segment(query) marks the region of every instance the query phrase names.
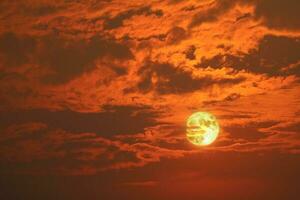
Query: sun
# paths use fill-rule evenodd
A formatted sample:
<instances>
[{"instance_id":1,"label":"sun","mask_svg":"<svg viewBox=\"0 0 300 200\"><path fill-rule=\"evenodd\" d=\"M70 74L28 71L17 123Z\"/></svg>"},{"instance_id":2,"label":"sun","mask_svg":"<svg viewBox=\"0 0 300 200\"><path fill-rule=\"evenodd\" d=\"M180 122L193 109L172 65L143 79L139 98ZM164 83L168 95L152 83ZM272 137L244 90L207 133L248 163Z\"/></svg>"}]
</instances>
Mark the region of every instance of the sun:
<instances>
[{"instance_id":1,"label":"sun","mask_svg":"<svg viewBox=\"0 0 300 200\"><path fill-rule=\"evenodd\" d=\"M209 145L215 141L219 134L219 132L220 128L215 116L207 112L196 112L191 115L187 120L186 125L186 134L188 141L189 141L193 144L199 146L204 146Z\"/></svg>"}]
</instances>

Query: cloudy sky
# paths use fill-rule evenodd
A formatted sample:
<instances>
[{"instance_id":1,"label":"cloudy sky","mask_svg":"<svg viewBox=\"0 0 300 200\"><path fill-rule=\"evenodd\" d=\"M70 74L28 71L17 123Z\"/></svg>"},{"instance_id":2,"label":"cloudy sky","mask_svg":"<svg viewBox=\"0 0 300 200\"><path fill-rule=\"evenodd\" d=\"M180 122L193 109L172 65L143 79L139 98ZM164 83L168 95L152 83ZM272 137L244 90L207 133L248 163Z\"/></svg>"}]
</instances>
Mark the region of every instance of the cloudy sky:
<instances>
[{"instance_id":1,"label":"cloudy sky","mask_svg":"<svg viewBox=\"0 0 300 200\"><path fill-rule=\"evenodd\" d=\"M133 0L1 0L0 7L0 195L6 199L92 199L164 200L168 199L181 200L254 199L293 200L299 198L300 166L300 0L174 0L155 1ZM217 117L221 130L218 138L211 146L197 147L187 141L185 131L186 118L195 111L208 111Z\"/></svg>"}]
</instances>

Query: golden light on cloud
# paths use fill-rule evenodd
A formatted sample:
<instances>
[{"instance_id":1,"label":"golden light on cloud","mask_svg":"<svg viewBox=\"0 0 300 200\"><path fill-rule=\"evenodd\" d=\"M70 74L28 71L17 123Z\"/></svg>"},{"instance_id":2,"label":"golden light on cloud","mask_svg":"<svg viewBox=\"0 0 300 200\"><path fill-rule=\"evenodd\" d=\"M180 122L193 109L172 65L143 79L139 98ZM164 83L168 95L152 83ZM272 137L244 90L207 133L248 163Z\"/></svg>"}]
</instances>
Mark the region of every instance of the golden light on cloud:
<instances>
[{"instance_id":1,"label":"golden light on cloud","mask_svg":"<svg viewBox=\"0 0 300 200\"><path fill-rule=\"evenodd\" d=\"M186 134L187 138L192 144L200 146L205 146L210 144L214 142L218 136L220 128L215 116L207 112L196 112L191 115L187 120L186 127Z\"/></svg>"}]
</instances>

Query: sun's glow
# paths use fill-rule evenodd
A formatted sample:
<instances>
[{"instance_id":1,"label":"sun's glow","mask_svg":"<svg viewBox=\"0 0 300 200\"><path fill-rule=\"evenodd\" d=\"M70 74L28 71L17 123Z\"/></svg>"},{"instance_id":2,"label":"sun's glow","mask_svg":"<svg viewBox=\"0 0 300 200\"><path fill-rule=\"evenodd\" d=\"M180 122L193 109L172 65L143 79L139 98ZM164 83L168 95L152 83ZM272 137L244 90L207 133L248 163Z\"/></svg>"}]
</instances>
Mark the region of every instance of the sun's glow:
<instances>
[{"instance_id":1,"label":"sun's glow","mask_svg":"<svg viewBox=\"0 0 300 200\"><path fill-rule=\"evenodd\" d=\"M186 125L186 134L187 138L192 144L200 146L205 146L210 144L214 142L218 136L220 128L215 116L207 112L196 112L191 115L187 120Z\"/></svg>"}]
</instances>

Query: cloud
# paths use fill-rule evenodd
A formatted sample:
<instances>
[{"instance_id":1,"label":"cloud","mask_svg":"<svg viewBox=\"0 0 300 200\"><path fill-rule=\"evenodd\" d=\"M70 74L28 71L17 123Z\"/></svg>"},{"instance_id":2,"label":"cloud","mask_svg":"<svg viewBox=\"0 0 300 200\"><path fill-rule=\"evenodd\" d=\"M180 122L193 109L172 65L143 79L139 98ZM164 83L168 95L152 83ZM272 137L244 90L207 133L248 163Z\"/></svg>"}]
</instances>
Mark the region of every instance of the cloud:
<instances>
[{"instance_id":1,"label":"cloud","mask_svg":"<svg viewBox=\"0 0 300 200\"><path fill-rule=\"evenodd\" d=\"M185 52L185 55L187 59L191 60L195 60L196 59L195 50L196 52L196 47L194 45L190 45L192 46L189 46Z\"/></svg>"},{"instance_id":2,"label":"cloud","mask_svg":"<svg viewBox=\"0 0 300 200\"><path fill-rule=\"evenodd\" d=\"M42 3L36 3L38 2L32 3L29 2L25 3L21 3L20 7L22 8L22 11L24 15L37 17L42 16L44 16L56 13L57 12L62 9L62 8L57 1L56 3L58 4L52 3L46 3L48 4Z\"/></svg>"},{"instance_id":3,"label":"cloud","mask_svg":"<svg viewBox=\"0 0 300 200\"><path fill-rule=\"evenodd\" d=\"M19 67L19 66L29 62L31 56L36 46L36 42L34 38L28 36L20 37L13 33L9 32L7 33L2 33L0 36L0 56L2 59L2 63L0 60L0 64L5 67Z\"/></svg>"},{"instance_id":4,"label":"cloud","mask_svg":"<svg viewBox=\"0 0 300 200\"><path fill-rule=\"evenodd\" d=\"M138 92L139 91L146 93L151 91L155 91L159 94L179 94L193 92L199 90L204 89L214 84L225 85L230 85L237 84L243 81L245 79L241 77L233 78L227 78L215 79L210 76L206 76L198 78L194 78L191 73L175 67L174 65L167 63L160 63L156 62L146 61L143 66L139 69L138 74L141 79L137 85Z\"/></svg>"},{"instance_id":5,"label":"cloud","mask_svg":"<svg viewBox=\"0 0 300 200\"><path fill-rule=\"evenodd\" d=\"M217 21L219 17L228 11L235 6L238 1L234 0L216 0L218 1L214 1L210 6L210 7L204 9L194 15L189 25L190 28L192 28L196 26L198 26L205 22L212 22Z\"/></svg>"},{"instance_id":6,"label":"cloud","mask_svg":"<svg viewBox=\"0 0 300 200\"><path fill-rule=\"evenodd\" d=\"M163 159L178 159L183 157L187 154L192 153L187 150L175 149L171 149L155 145L148 144L146 143L142 143L138 141L132 144L121 143L119 146L118 144L119 148L121 154L124 154L124 152L128 152L134 155L134 159L126 159L122 161L118 160L117 156L114 160L118 161L111 164L104 168L102 169L105 170L120 169L127 168L142 167L151 163L159 162Z\"/></svg>"},{"instance_id":7,"label":"cloud","mask_svg":"<svg viewBox=\"0 0 300 200\"><path fill-rule=\"evenodd\" d=\"M271 153L275 155L288 154L299 154L299 123L292 121L297 118L299 85L294 81L299 75L299 33L284 29L298 30L297 13L284 11L290 6L296 7L297 3L282 3L284 12L280 12L277 0L273 11L271 1L253 1L246 5L240 0L149 2L145 5L135 1L47 1L27 0L22 3L8 1L1 8L1 30L8 31L0 34L0 90L1 95L0 136L1 171L42 173L47 174L94 174L109 170L116 170L141 167L135 170L153 169L154 163L174 163L182 169L178 164L196 157L190 167L207 165L207 169L220 166L218 162L211 164L204 158L211 153L222 159L224 154L243 153L243 156ZM191 112L204 109L217 115L222 129L219 139L211 146L199 149L189 144L185 137L184 121ZM143 185L143 181L131 181L134 186Z\"/></svg>"},{"instance_id":8,"label":"cloud","mask_svg":"<svg viewBox=\"0 0 300 200\"><path fill-rule=\"evenodd\" d=\"M291 121L284 123L280 123L276 126L271 127L270 129L275 131L284 132L291 132L296 133L296 134L300 132L300 122L298 121Z\"/></svg>"},{"instance_id":9,"label":"cloud","mask_svg":"<svg viewBox=\"0 0 300 200\"><path fill-rule=\"evenodd\" d=\"M53 129L61 129L72 132L92 132L103 136L110 137L119 134L132 134L144 131L145 128L155 125L159 122L157 120L159 113L146 106L117 106L103 105L103 112L93 113L83 113L67 110L59 111L37 110L33 110L14 112L3 112L0 116L1 121L0 126L1 128L17 123L27 123L32 121L46 124Z\"/></svg>"},{"instance_id":10,"label":"cloud","mask_svg":"<svg viewBox=\"0 0 300 200\"><path fill-rule=\"evenodd\" d=\"M211 152L218 153L230 153L234 152L263 153L268 151L294 152L298 149L294 134L281 132L282 126L287 128L287 130L295 130L287 126L279 125L274 121L268 121L256 122L252 120L250 123L242 124L232 124L229 126L224 126L220 138L215 144L204 149L197 149L186 144L186 141L181 129L175 126L153 126L134 134L106 135L99 134L96 132L67 131L57 127L52 126L50 120L46 123L38 122L23 122L17 120L5 128L1 128L0 152L1 158L0 163L4 163L5 170L11 172L20 172L38 174L61 174L78 175L99 173L104 171L130 168L143 167L152 163L163 162L169 160L189 158L193 155L200 155L204 150L207 154ZM85 124L88 125L87 121L84 122L71 119L74 124L78 124L77 129ZM12 163L20 163L17 168L6 168ZM31 163L27 165L20 165L25 162ZM110 108L112 113L114 108ZM281 131L277 133L273 130ZM44 116L39 115L41 119Z\"/></svg>"},{"instance_id":11,"label":"cloud","mask_svg":"<svg viewBox=\"0 0 300 200\"><path fill-rule=\"evenodd\" d=\"M221 100L217 100L205 101L204 100L203 105L212 105L222 103L231 102L236 100L240 98L241 96L240 94L236 93L232 93L230 94ZM247 114L246 116L248 116Z\"/></svg>"},{"instance_id":12,"label":"cloud","mask_svg":"<svg viewBox=\"0 0 300 200\"><path fill-rule=\"evenodd\" d=\"M45 74L40 74L40 80L45 83L56 84L61 84L69 81L85 72L88 72L95 68L97 59L103 59L109 61L108 66L111 62L111 68L119 74L124 74L123 70L113 64L114 59L122 61L133 59L134 57L130 49L126 45L122 44L111 38L106 38L99 36L94 36L86 40L82 39L76 40L69 39L52 34L37 37L26 35L23 36L12 33L3 33L0 37L0 56L2 56L4 61L3 66L6 67L17 66L19 67L25 64L38 65L45 70L49 72Z\"/></svg>"},{"instance_id":13,"label":"cloud","mask_svg":"<svg viewBox=\"0 0 300 200\"><path fill-rule=\"evenodd\" d=\"M157 185L159 183L156 181L141 181L139 182L128 182L122 183L123 186L138 187L152 187Z\"/></svg>"},{"instance_id":14,"label":"cloud","mask_svg":"<svg viewBox=\"0 0 300 200\"><path fill-rule=\"evenodd\" d=\"M42 131L47 128L47 124L42 123L38 122L26 122L28 123L14 124L13 124L5 128L1 126L1 127L3 134L1 135L0 142L2 141L11 140L21 139L25 137L25 138L37 132Z\"/></svg>"},{"instance_id":15,"label":"cloud","mask_svg":"<svg viewBox=\"0 0 300 200\"><path fill-rule=\"evenodd\" d=\"M189 25L191 27L198 26L205 22L212 22L217 21L219 17L229 11L238 4L248 4L254 6L254 17L257 19L262 19L265 25L271 28L280 29L284 29L299 30L300 26L299 18L299 14L298 10L300 6L299 1L295 0L290 0L283 2L279 0L259 0L248 2L237 0L216 0L207 8L202 10L195 15L193 17ZM237 18L237 20L252 16L250 13L247 13L242 16Z\"/></svg>"},{"instance_id":16,"label":"cloud","mask_svg":"<svg viewBox=\"0 0 300 200\"><path fill-rule=\"evenodd\" d=\"M202 68L210 67L214 68L231 67L237 70L245 70L250 72L267 74L270 75L287 75L291 74L292 70L286 72L282 72L284 68L290 65L298 62L300 57L300 42L298 38L291 38L282 36L266 35L260 41L257 49L253 49L249 51L249 53L240 55L224 54L225 55L220 54L208 59L204 58L201 59L200 63L195 66Z\"/></svg>"},{"instance_id":17,"label":"cloud","mask_svg":"<svg viewBox=\"0 0 300 200\"><path fill-rule=\"evenodd\" d=\"M180 27L176 26L172 28L168 31L166 38L166 43L169 44L176 44L183 40L183 39L187 37L187 33L186 33L185 29L184 29Z\"/></svg>"},{"instance_id":18,"label":"cloud","mask_svg":"<svg viewBox=\"0 0 300 200\"><path fill-rule=\"evenodd\" d=\"M242 125L244 124L233 124L229 127L224 127L224 130L229 133L229 137L231 137L235 139L244 139L248 141L256 141L260 139L268 137L267 132L266 134L263 130L262 132L262 128L268 128L273 126L277 124L279 122L271 121L266 121L264 122L252 122Z\"/></svg>"},{"instance_id":19,"label":"cloud","mask_svg":"<svg viewBox=\"0 0 300 200\"><path fill-rule=\"evenodd\" d=\"M124 20L127 20L135 16L136 15L147 15L145 16L154 15L158 17L164 16L163 15L163 11L161 10L154 10L149 6L145 6L143 7L132 9L130 9L126 11L122 12L111 18L106 19L104 22L104 29L115 29L119 27L123 26Z\"/></svg>"},{"instance_id":20,"label":"cloud","mask_svg":"<svg viewBox=\"0 0 300 200\"><path fill-rule=\"evenodd\" d=\"M77 133L55 128L40 122L27 122L25 123L13 124L1 131L0 152L1 157L0 161L7 172L38 174L80 174L93 174L108 170L128 168L141 167L154 162L158 162L162 159L174 159L182 157L189 151L170 149L137 141L131 144L113 137L107 138L94 133L84 132L77 132ZM27 163L26 162L30 164L23 166L20 164L19 167L9 169L6 167L12 163Z\"/></svg>"},{"instance_id":21,"label":"cloud","mask_svg":"<svg viewBox=\"0 0 300 200\"><path fill-rule=\"evenodd\" d=\"M70 80L75 77L83 73L95 68L96 59L107 57L107 59L114 59L125 60L132 59L133 55L128 47L117 42L112 39L106 39L99 36L92 37L89 41L79 40L80 41L65 40L52 35L47 37L43 38L42 47L39 52L38 57L38 63L42 66L47 67L52 70L53 70L53 74L50 74L43 78L42 80L47 83L63 83Z\"/></svg>"},{"instance_id":22,"label":"cloud","mask_svg":"<svg viewBox=\"0 0 300 200\"><path fill-rule=\"evenodd\" d=\"M300 2L297 0L289 0L282 2L284 1L278 0L257 0L256 3L255 14L256 18L260 19L262 18L264 22L268 27L278 29L286 29L299 30L300 28L300 20L299 22L300 15L299 10L300 6Z\"/></svg>"}]
</instances>

